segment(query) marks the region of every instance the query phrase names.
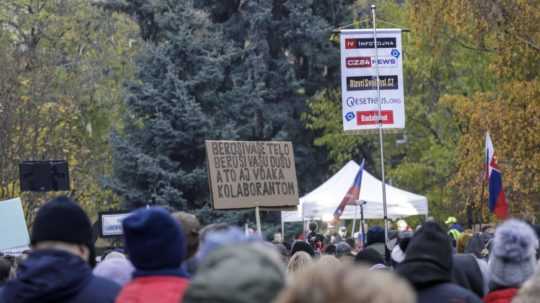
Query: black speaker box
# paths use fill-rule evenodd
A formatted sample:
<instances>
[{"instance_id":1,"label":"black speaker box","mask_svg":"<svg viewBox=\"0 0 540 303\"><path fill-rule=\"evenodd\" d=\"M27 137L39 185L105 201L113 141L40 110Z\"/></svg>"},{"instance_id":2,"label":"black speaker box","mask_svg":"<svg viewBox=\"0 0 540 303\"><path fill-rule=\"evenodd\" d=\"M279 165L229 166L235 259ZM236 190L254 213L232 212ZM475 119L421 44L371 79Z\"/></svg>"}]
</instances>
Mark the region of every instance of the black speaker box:
<instances>
[{"instance_id":1,"label":"black speaker box","mask_svg":"<svg viewBox=\"0 0 540 303\"><path fill-rule=\"evenodd\" d=\"M63 160L51 160L49 161L23 161L19 166L21 191L35 191L39 192L58 191L68 191L70 188L68 162Z\"/></svg>"}]
</instances>

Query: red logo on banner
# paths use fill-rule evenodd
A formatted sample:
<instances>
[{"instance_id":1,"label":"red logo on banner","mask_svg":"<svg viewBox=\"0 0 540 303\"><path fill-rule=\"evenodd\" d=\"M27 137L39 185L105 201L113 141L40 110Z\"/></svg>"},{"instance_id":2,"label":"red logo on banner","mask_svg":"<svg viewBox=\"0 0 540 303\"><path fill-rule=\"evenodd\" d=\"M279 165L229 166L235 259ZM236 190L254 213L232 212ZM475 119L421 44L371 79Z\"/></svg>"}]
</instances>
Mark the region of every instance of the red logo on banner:
<instances>
[{"instance_id":1,"label":"red logo on banner","mask_svg":"<svg viewBox=\"0 0 540 303\"><path fill-rule=\"evenodd\" d=\"M358 47L358 40L356 39L345 39L345 45L346 49L354 49Z\"/></svg>"},{"instance_id":2,"label":"red logo on banner","mask_svg":"<svg viewBox=\"0 0 540 303\"><path fill-rule=\"evenodd\" d=\"M378 123L379 118L378 111L360 111L362 112L357 112L356 119L357 117L357 125L373 125ZM388 110L381 111L382 124L392 124L394 123L393 112L394 111Z\"/></svg>"},{"instance_id":3,"label":"red logo on banner","mask_svg":"<svg viewBox=\"0 0 540 303\"><path fill-rule=\"evenodd\" d=\"M349 68L364 68L371 67L372 65L372 61L371 57L348 57L350 58L346 58L346 66Z\"/></svg>"}]
</instances>

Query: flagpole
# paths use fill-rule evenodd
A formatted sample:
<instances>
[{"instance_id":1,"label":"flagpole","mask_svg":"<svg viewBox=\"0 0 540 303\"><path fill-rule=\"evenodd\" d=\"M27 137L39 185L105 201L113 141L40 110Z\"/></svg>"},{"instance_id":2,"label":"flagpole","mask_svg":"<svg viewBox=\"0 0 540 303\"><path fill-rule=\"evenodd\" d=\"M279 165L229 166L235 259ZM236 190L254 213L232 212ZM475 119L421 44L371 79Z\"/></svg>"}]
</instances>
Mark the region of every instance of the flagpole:
<instances>
[{"instance_id":1,"label":"flagpole","mask_svg":"<svg viewBox=\"0 0 540 303\"><path fill-rule=\"evenodd\" d=\"M385 180L384 157L383 134L382 105L381 101L380 84L379 61L377 40L376 21L376 5L372 4L371 7L373 22L374 49L375 51L375 63L377 96L378 104L378 120L379 138L380 152L381 172L383 207L383 211L385 231L385 250L387 249L388 239L388 223L387 208L386 191Z\"/></svg>"}]
</instances>

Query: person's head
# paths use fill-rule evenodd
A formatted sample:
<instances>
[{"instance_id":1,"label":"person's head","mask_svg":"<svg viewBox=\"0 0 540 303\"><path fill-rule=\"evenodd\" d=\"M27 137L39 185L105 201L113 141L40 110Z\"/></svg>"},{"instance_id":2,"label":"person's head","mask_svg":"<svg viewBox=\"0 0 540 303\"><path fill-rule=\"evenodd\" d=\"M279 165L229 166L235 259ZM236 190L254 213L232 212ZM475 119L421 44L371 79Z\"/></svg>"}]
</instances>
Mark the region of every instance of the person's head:
<instances>
[{"instance_id":1,"label":"person's head","mask_svg":"<svg viewBox=\"0 0 540 303\"><path fill-rule=\"evenodd\" d=\"M510 288L515 287L519 288L525 281L533 275L536 265L536 250L538 247L538 239L532 228L527 224L521 221L511 219L497 227L493 241L493 246L489 258L488 264L490 276L490 288Z\"/></svg>"},{"instance_id":2,"label":"person's head","mask_svg":"<svg viewBox=\"0 0 540 303\"><path fill-rule=\"evenodd\" d=\"M325 246L324 254L328 255L332 255L335 256L336 254L336 245L332 244Z\"/></svg>"},{"instance_id":3,"label":"person's head","mask_svg":"<svg viewBox=\"0 0 540 303\"><path fill-rule=\"evenodd\" d=\"M171 215L180 223L185 238L187 242L187 253L185 258L188 259L194 256L199 246L199 232L201 228L200 222L195 215L184 212L176 212Z\"/></svg>"},{"instance_id":4,"label":"person's head","mask_svg":"<svg viewBox=\"0 0 540 303\"><path fill-rule=\"evenodd\" d=\"M540 264L537 264L537 269L534 275L522 285L517 295L513 300L512 303L537 303L540 297Z\"/></svg>"},{"instance_id":5,"label":"person's head","mask_svg":"<svg viewBox=\"0 0 540 303\"><path fill-rule=\"evenodd\" d=\"M259 241L260 239L258 237L246 236L244 232L239 227L229 226L223 229L218 229L211 231L207 232L204 238L204 241L201 242L199 249L196 255L197 261L199 262L203 261L205 257L214 251L220 248L228 245L245 243L248 242Z\"/></svg>"},{"instance_id":6,"label":"person's head","mask_svg":"<svg viewBox=\"0 0 540 303\"><path fill-rule=\"evenodd\" d=\"M385 241L385 233L383 228L379 226L370 227L367 233L367 238L366 245L368 246L377 243L384 243Z\"/></svg>"},{"instance_id":7,"label":"person's head","mask_svg":"<svg viewBox=\"0 0 540 303\"><path fill-rule=\"evenodd\" d=\"M421 229L417 231L409 243L407 247L404 261L397 266L397 272L407 279L418 289L430 285L447 282L451 281L452 261L452 250L449 237L441 226L434 222L425 222Z\"/></svg>"},{"instance_id":8,"label":"person's head","mask_svg":"<svg viewBox=\"0 0 540 303\"><path fill-rule=\"evenodd\" d=\"M225 223L214 223L216 224L211 224L207 225L200 229L199 236L199 243L201 243L205 241L208 234L212 233L226 230L230 228L231 228L231 226Z\"/></svg>"},{"instance_id":9,"label":"person's head","mask_svg":"<svg viewBox=\"0 0 540 303\"><path fill-rule=\"evenodd\" d=\"M12 265L10 262L3 257L0 257L0 285L6 282L10 277Z\"/></svg>"},{"instance_id":10,"label":"person's head","mask_svg":"<svg viewBox=\"0 0 540 303\"><path fill-rule=\"evenodd\" d=\"M279 256L272 246L257 242L223 246L210 254L199 267L195 276L187 290L182 302L187 303L198 303L202 302L225 303L233 302L238 303L250 303L254 302L271 303L285 285L286 275Z\"/></svg>"},{"instance_id":11,"label":"person's head","mask_svg":"<svg viewBox=\"0 0 540 303\"><path fill-rule=\"evenodd\" d=\"M415 295L407 283L395 275L388 272L376 271L368 271L368 269L363 267L348 266L344 264L325 264L315 263L304 269L306 270L294 277L290 287L283 291L275 302L278 303L325 303L329 302L336 303L370 303L374 302L381 303L411 303L416 302Z\"/></svg>"},{"instance_id":12,"label":"person's head","mask_svg":"<svg viewBox=\"0 0 540 303\"><path fill-rule=\"evenodd\" d=\"M466 248L473 236L473 234L471 230L466 230L466 231L460 234L457 239L456 243L456 247L457 253L465 253L465 250Z\"/></svg>"},{"instance_id":13,"label":"person's head","mask_svg":"<svg viewBox=\"0 0 540 303\"><path fill-rule=\"evenodd\" d=\"M274 245L276 249L279 253L284 264L287 264L289 260L289 251L284 244L280 243L276 243L272 244Z\"/></svg>"},{"instance_id":14,"label":"person's head","mask_svg":"<svg viewBox=\"0 0 540 303\"><path fill-rule=\"evenodd\" d=\"M311 256L313 257L315 256L315 252L312 246L309 244L307 242L298 240L299 241L295 241L292 246L290 255L294 255L295 253L299 251L303 251L307 253Z\"/></svg>"},{"instance_id":15,"label":"person's head","mask_svg":"<svg viewBox=\"0 0 540 303\"><path fill-rule=\"evenodd\" d=\"M316 232L318 230L318 226L316 222L312 221L314 222L310 222L309 225L309 230L312 232Z\"/></svg>"},{"instance_id":16,"label":"person's head","mask_svg":"<svg viewBox=\"0 0 540 303\"><path fill-rule=\"evenodd\" d=\"M336 257L339 258L346 256L351 256L352 248L347 242L343 241L336 244Z\"/></svg>"},{"instance_id":17,"label":"person's head","mask_svg":"<svg viewBox=\"0 0 540 303\"><path fill-rule=\"evenodd\" d=\"M32 227L31 238L31 244L34 250L42 250L49 249L65 251L78 256L92 265L95 265L95 255L93 231L91 223L88 217L82 208L68 197L60 196L44 204L38 211Z\"/></svg>"},{"instance_id":18,"label":"person's head","mask_svg":"<svg viewBox=\"0 0 540 303\"><path fill-rule=\"evenodd\" d=\"M357 253L354 260L356 264L362 264L366 266L371 267L378 264L384 264L384 260L382 256L375 250L371 248L367 248Z\"/></svg>"},{"instance_id":19,"label":"person's head","mask_svg":"<svg viewBox=\"0 0 540 303\"><path fill-rule=\"evenodd\" d=\"M332 255L323 255L314 262L316 263L324 266L333 265L337 265L341 264L341 261L334 256Z\"/></svg>"},{"instance_id":20,"label":"person's head","mask_svg":"<svg viewBox=\"0 0 540 303\"><path fill-rule=\"evenodd\" d=\"M132 274L135 270L133 266L130 261L125 258L111 257L112 258L107 258L101 262L95 267L93 271L94 275L102 277L117 283L122 286L126 284L131 280Z\"/></svg>"},{"instance_id":21,"label":"person's head","mask_svg":"<svg viewBox=\"0 0 540 303\"><path fill-rule=\"evenodd\" d=\"M455 217L451 216L450 217L449 216L445 222L446 225L450 225L455 224L457 223L457 219Z\"/></svg>"},{"instance_id":22,"label":"person's head","mask_svg":"<svg viewBox=\"0 0 540 303\"><path fill-rule=\"evenodd\" d=\"M172 270L179 269L186 255L186 240L179 224L165 209L158 207L151 208L142 208L135 211L122 221L126 251L132 263L137 270L149 272L170 269Z\"/></svg>"},{"instance_id":23,"label":"person's head","mask_svg":"<svg viewBox=\"0 0 540 303\"><path fill-rule=\"evenodd\" d=\"M312 257L307 253L303 251L297 251L290 259L287 267L287 271L289 274L293 274L298 272L304 269L307 265L312 263L313 261Z\"/></svg>"}]
</instances>

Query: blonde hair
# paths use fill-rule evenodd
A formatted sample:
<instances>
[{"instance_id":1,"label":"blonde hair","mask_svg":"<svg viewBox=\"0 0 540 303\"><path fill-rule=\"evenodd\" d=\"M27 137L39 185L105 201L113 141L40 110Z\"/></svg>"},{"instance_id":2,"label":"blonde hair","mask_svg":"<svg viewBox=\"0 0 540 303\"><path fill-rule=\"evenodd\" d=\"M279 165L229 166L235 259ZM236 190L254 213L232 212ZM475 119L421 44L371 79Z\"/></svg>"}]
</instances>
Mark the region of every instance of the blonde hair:
<instances>
[{"instance_id":1,"label":"blonde hair","mask_svg":"<svg viewBox=\"0 0 540 303\"><path fill-rule=\"evenodd\" d=\"M343 264L315 263L306 268L292 279L291 286L285 289L277 298L276 303L324 303L328 302L337 303L416 303L415 294L407 283L402 279L392 273L383 271L369 271L367 268L359 266L347 266ZM388 288L390 284L392 288L390 292Z\"/></svg>"},{"instance_id":2,"label":"blonde hair","mask_svg":"<svg viewBox=\"0 0 540 303\"><path fill-rule=\"evenodd\" d=\"M332 255L323 255L316 261L316 265L317 264L325 266L327 265L331 266L335 266L341 264L341 262L339 259Z\"/></svg>"},{"instance_id":3,"label":"blonde hair","mask_svg":"<svg viewBox=\"0 0 540 303\"><path fill-rule=\"evenodd\" d=\"M538 298L540 298L540 261L537 265L537 269L534 275L527 281L523 285L519 290L516 296L511 303L534 303L538 302Z\"/></svg>"},{"instance_id":4,"label":"blonde hair","mask_svg":"<svg viewBox=\"0 0 540 303\"><path fill-rule=\"evenodd\" d=\"M290 274L296 273L300 271L313 262L312 257L307 253L303 251L297 251L290 259L287 268L287 272Z\"/></svg>"}]
</instances>

